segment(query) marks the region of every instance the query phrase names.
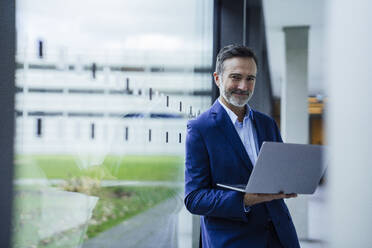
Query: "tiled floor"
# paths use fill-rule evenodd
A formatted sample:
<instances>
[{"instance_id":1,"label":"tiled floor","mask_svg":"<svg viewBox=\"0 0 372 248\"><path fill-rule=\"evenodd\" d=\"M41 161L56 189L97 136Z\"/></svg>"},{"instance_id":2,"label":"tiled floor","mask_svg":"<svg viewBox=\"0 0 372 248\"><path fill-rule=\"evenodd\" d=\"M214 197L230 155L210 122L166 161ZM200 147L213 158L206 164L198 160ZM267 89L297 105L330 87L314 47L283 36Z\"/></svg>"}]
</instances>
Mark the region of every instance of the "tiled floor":
<instances>
[{"instance_id":1,"label":"tiled floor","mask_svg":"<svg viewBox=\"0 0 372 248\"><path fill-rule=\"evenodd\" d=\"M300 244L301 248L326 248L326 245L324 243L320 242L314 242L310 241L312 242L306 241L300 241Z\"/></svg>"},{"instance_id":2,"label":"tiled floor","mask_svg":"<svg viewBox=\"0 0 372 248\"><path fill-rule=\"evenodd\" d=\"M309 197L309 206L308 210L309 222L309 241L305 240L300 241L302 248L323 248L327 247L325 242L327 238L328 231L327 224L327 219L328 217L326 205L326 191L324 187L319 187L315 193Z\"/></svg>"}]
</instances>

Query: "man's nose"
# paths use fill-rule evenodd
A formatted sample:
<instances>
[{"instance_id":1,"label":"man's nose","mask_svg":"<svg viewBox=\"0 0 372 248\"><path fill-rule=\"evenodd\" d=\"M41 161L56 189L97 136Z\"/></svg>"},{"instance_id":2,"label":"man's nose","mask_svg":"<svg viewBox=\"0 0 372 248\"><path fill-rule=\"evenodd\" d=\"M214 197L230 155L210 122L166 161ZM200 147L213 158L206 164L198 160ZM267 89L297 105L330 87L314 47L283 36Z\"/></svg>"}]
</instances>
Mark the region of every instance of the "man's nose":
<instances>
[{"instance_id":1,"label":"man's nose","mask_svg":"<svg viewBox=\"0 0 372 248\"><path fill-rule=\"evenodd\" d=\"M238 89L244 91L246 91L250 89L250 82L247 80L241 80L238 86Z\"/></svg>"}]
</instances>

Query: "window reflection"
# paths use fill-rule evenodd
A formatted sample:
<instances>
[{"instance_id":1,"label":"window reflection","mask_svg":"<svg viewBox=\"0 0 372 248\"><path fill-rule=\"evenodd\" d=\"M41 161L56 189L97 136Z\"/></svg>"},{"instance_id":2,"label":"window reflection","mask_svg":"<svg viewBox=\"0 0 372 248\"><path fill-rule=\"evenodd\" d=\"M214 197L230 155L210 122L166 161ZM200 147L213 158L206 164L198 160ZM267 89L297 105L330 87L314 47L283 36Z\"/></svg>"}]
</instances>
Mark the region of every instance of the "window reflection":
<instances>
[{"instance_id":1,"label":"window reflection","mask_svg":"<svg viewBox=\"0 0 372 248\"><path fill-rule=\"evenodd\" d=\"M157 240L156 247L186 247L176 234L186 225L179 216L182 208L184 145L187 120L196 116L210 105L211 77L212 1L135 1L63 1L19 0L17 4L17 29L16 114L15 199L13 223L13 247L94 247L101 244L107 247L145 247Z\"/></svg>"}]
</instances>

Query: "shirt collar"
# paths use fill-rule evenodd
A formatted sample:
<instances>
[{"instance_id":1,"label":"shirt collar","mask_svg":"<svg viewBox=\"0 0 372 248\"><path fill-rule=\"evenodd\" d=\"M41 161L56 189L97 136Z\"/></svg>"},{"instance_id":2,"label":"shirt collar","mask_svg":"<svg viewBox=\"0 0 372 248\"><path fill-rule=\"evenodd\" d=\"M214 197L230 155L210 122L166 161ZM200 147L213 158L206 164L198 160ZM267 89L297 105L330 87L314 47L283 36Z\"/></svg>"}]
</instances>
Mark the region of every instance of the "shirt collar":
<instances>
[{"instance_id":1,"label":"shirt collar","mask_svg":"<svg viewBox=\"0 0 372 248\"><path fill-rule=\"evenodd\" d=\"M238 118L236 114L231 110L218 98L218 100L221 105L225 110L230 118L233 124L235 124ZM247 104L246 106L248 111L246 111L244 119L249 118L251 120L253 120L253 112L249 105ZM244 120L243 121L244 123Z\"/></svg>"}]
</instances>

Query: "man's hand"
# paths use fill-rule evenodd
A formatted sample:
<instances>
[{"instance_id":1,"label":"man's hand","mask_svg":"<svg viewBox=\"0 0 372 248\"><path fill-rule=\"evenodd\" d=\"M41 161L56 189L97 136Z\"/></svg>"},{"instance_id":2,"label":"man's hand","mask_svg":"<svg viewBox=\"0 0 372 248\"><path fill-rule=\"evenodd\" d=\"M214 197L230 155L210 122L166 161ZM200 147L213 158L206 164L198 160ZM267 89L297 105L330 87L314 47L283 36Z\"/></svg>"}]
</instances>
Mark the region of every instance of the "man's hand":
<instances>
[{"instance_id":1,"label":"man's hand","mask_svg":"<svg viewBox=\"0 0 372 248\"><path fill-rule=\"evenodd\" d=\"M244 204L247 206L252 206L259 203L268 202L274 200L288 198L292 198L297 197L297 194L285 194L281 193L277 194L256 194L246 193L244 196Z\"/></svg>"}]
</instances>

